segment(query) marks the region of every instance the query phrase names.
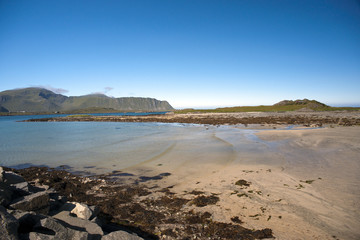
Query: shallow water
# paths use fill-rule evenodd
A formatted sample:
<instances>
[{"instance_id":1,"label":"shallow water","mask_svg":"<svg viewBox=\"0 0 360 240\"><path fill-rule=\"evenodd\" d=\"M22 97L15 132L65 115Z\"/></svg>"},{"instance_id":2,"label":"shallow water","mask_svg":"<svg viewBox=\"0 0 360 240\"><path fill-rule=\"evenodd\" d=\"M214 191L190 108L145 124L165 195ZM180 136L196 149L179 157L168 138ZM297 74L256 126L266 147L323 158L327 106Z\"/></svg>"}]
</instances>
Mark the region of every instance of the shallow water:
<instances>
[{"instance_id":1,"label":"shallow water","mask_svg":"<svg viewBox=\"0 0 360 240\"><path fill-rule=\"evenodd\" d=\"M260 151L267 154L276 153L279 143L263 141L254 134L259 130L242 129L231 126L222 126L218 127L190 124L153 123L94 122L18 122L25 119L50 116L12 116L10 117L0 117L0 165L14 167L34 165L45 165L51 167L57 167L63 165L71 167L70 171L84 171L94 173L104 173L109 171L133 168L150 167L155 168L163 165L169 170L192 169L196 172L206 171L206 164L226 165L235 162L245 164L275 164L264 158L257 157Z\"/></svg>"},{"instance_id":2,"label":"shallow water","mask_svg":"<svg viewBox=\"0 0 360 240\"><path fill-rule=\"evenodd\" d=\"M0 117L0 124L1 133L0 138L0 165L7 166L14 166L22 164L45 165L52 167L56 167L60 165L68 165L76 169L86 168L91 169L93 165L99 168L112 168L121 169L135 165L159 155L171 146L176 136L190 129L195 132L200 127L190 125L185 128L183 124L143 123L81 122L17 122L26 119L32 118L35 116L12 116L10 117ZM205 129L201 126L201 130Z\"/></svg>"}]
</instances>

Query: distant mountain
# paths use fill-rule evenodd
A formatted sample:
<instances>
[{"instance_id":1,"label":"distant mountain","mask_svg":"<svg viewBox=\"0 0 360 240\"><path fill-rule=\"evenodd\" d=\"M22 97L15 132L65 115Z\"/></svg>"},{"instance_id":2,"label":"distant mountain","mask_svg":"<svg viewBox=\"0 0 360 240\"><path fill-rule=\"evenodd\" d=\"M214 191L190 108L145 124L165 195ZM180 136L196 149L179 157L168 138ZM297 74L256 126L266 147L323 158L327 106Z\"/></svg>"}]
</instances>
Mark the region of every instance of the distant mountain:
<instances>
[{"instance_id":1,"label":"distant mountain","mask_svg":"<svg viewBox=\"0 0 360 240\"><path fill-rule=\"evenodd\" d=\"M305 109L310 109L315 110L326 107L330 107L328 106L315 100L312 100L305 99L301 100L294 100L296 101L290 100L284 100L277 103L272 106L292 106L294 105L301 106Z\"/></svg>"},{"instance_id":2,"label":"distant mountain","mask_svg":"<svg viewBox=\"0 0 360 240\"><path fill-rule=\"evenodd\" d=\"M28 112L56 112L60 111L62 112L77 111L85 109L106 109L114 111L170 111L175 109L166 101L160 101L153 98L126 97L120 98L113 98L100 94L96 94L81 96L75 96L69 97L55 93L46 89L38 88L26 88L22 89L9 90L0 92L0 112L19 112L23 111Z\"/></svg>"}]
</instances>

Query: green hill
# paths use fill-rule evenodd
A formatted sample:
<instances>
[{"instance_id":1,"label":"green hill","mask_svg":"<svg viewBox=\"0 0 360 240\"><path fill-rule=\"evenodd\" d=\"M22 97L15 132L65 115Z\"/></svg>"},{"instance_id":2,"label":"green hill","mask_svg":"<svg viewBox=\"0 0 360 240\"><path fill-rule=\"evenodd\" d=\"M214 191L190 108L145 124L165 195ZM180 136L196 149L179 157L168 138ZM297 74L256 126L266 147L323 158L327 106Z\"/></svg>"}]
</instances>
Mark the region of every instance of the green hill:
<instances>
[{"instance_id":1,"label":"green hill","mask_svg":"<svg viewBox=\"0 0 360 240\"><path fill-rule=\"evenodd\" d=\"M87 111L91 109L97 109L98 112L102 110L111 112L116 111L169 111L173 110L172 106L166 101L161 101L151 98L128 97L120 98L113 98L105 95L97 94L74 97L69 97L41 88L26 88L22 89L9 90L0 92L0 108L2 112L30 112L34 113L41 112L62 112Z\"/></svg>"},{"instance_id":2,"label":"green hill","mask_svg":"<svg viewBox=\"0 0 360 240\"><path fill-rule=\"evenodd\" d=\"M341 110L352 111L356 111L360 110L359 108L347 107L331 107L315 100L302 99L304 100L284 100L280 102L273 105L248 106L228 107L212 109L206 109L202 110L190 109L179 110L174 113L193 113L200 112L198 113L215 112L221 113L232 112L274 112L297 111L332 111Z\"/></svg>"},{"instance_id":3,"label":"green hill","mask_svg":"<svg viewBox=\"0 0 360 240\"><path fill-rule=\"evenodd\" d=\"M305 99L301 100L294 100L296 101L290 100L284 100L280 102L273 105L274 106L295 106L295 108L305 108L315 110L324 108L328 108L329 106L326 105L315 100L312 100Z\"/></svg>"}]
</instances>

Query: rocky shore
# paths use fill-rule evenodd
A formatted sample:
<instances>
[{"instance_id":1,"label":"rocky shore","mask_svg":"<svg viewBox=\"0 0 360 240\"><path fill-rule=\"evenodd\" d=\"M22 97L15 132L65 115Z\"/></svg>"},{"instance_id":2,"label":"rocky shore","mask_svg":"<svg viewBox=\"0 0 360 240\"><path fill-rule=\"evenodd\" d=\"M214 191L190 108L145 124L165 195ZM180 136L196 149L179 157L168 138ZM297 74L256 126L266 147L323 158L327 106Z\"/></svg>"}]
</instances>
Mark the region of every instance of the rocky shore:
<instances>
[{"instance_id":1,"label":"rocky shore","mask_svg":"<svg viewBox=\"0 0 360 240\"><path fill-rule=\"evenodd\" d=\"M224 124L233 125L242 124L246 125L251 124L289 124L309 126L321 126L325 124L332 125L340 125L345 126L360 125L360 111L335 111L327 112L323 111L319 112L294 111L292 112L259 112L237 113L201 113L197 114L193 113L189 114L171 114L161 115L139 116L101 116L79 115L72 115L65 117L60 117L25 120L28 122L50 122L55 121L59 122L80 121L119 122L153 122L176 123L185 123L202 124L219 125Z\"/></svg>"},{"instance_id":2,"label":"rocky shore","mask_svg":"<svg viewBox=\"0 0 360 240\"><path fill-rule=\"evenodd\" d=\"M253 230L242 227L243 222L235 215L232 219L233 223L213 221L211 213L200 210L204 206L217 204L220 199L216 194L194 191L189 193L190 198L179 197L171 191L172 186L164 188L147 187L146 181L160 179L168 175L162 174L153 178L140 178L129 184L121 181L121 177L127 174L117 171L104 175L89 177L74 175L64 170L59 170L43 167L32 167L24 169L0 168L0 239L133 239L260 239L273 237L271 229ZM238 187L245 187L250 184L245 179L237 182Z\"/></svg>"}]
</instances>

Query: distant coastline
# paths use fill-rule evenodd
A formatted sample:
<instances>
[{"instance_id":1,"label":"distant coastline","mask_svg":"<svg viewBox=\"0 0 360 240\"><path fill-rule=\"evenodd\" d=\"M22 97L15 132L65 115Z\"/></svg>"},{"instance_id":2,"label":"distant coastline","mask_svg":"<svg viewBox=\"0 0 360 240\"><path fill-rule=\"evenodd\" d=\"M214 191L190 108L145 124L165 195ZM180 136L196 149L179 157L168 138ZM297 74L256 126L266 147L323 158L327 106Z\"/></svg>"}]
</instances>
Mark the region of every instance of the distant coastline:
<instances>
[{"instance_id":1,"label":"distant coastline","mask_svg":"<svg viewBox=\"0 0 360 240\"><path fill-rule=\"evenodd\" d=\"M208 125L221 125L225 124L230 125L245 124L243 125L254 124L258 124L262 125L267 124L277 125L278 124L282 125L284 124L301 125L309 127L317 127L325 125L340 125L345 126L360 125L360 111L322 111L320 112L259 112L237 113L201 113L179 114L150 115L146 116L102 116L80 115L72 115L64 117L59 117L35 119L25 120L28 122L107 122L152 122L175 123L210 124Z\"/></svg>"},{"instance_id":2,"label":"distant coastline","mask_svg":"<svg viewBox=\"0 0 360 240\"><path fill-rule=\"evenodd\" d=\"M3 116L17 116L38 115L53 115L55 116L60 114L61 115L85 114L123 114L144 113L156 114L157 113L165 113L170 111L119 111L111 109L112 110L104 109L99 109L91 111L87 110L78 110L74 111L54 112L0 112L0 117Z\"/></svg>"}]
</instances>

